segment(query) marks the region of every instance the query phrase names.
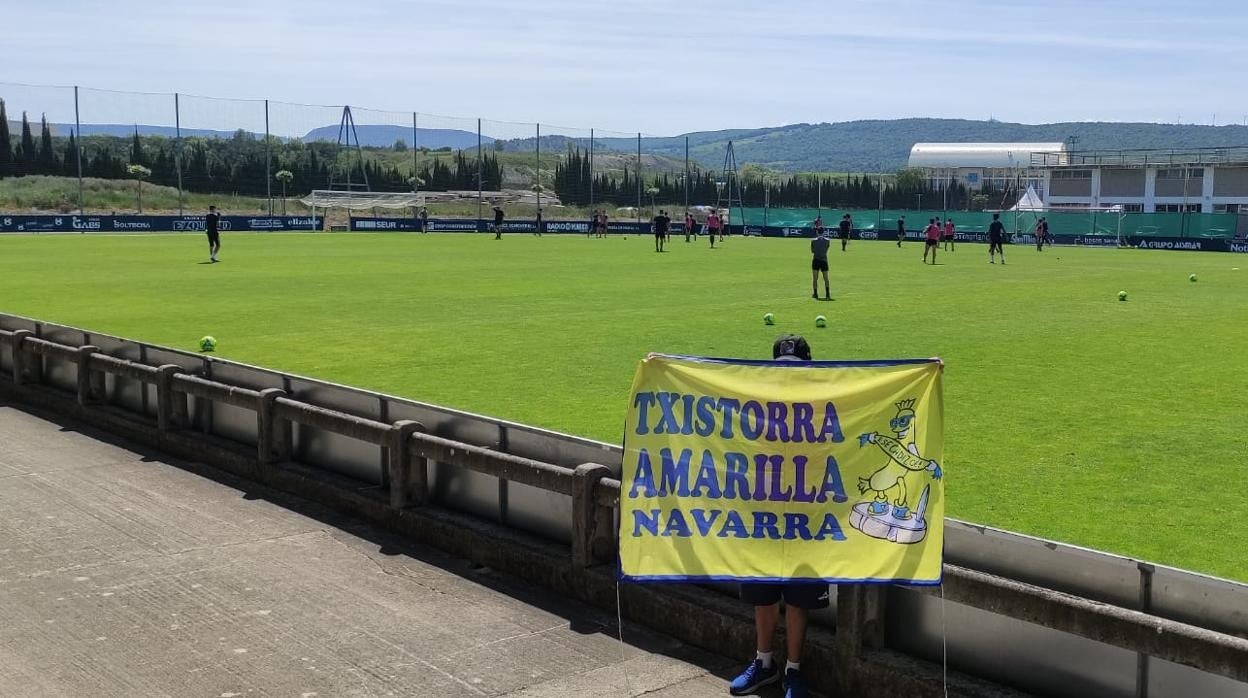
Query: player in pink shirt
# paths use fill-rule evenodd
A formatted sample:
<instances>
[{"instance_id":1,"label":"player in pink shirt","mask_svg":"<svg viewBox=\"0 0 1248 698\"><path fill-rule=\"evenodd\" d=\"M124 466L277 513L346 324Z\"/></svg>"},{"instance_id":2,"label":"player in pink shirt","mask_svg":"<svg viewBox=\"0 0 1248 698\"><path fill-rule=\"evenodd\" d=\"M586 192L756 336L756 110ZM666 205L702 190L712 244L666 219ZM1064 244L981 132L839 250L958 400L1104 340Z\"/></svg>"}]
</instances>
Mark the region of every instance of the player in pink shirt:
<instances>
[{"instance_id":1,"label":"player in pink shirt","mask_svg":"<svg viewBox=\"0 0 1248 698\"><path fill-rule=\"evenodd\" d=\"M953 220L947 218L944 224L943 233L944 249L947 251L954 251L955 232Z\"/></svg>"},{"instance_id":2,"label":"player in pink shirt","mask_svg":"<svg viewBox=\"0 0 1248 698\"><path fill-rule=\"evenodd\" d=\"M937 220L933 217L925 229L925 245L923 259L923 263L927 262L928 251L930 251L932 256L932 264L935 265L936 254L939 246L942 233L942 229Z\"/></svg>"},{"instance_id":3,"label":"player in pink shirt","mask_svg":"<svg viewBox=\"0 0 1248 698\"><path fill-rule=\"evenodd\" d=\"M718 215L713 209L707 218L706 225L711 248L714 248L716 236L719 234L720 220Z\"/></svg>"}]
</instances>

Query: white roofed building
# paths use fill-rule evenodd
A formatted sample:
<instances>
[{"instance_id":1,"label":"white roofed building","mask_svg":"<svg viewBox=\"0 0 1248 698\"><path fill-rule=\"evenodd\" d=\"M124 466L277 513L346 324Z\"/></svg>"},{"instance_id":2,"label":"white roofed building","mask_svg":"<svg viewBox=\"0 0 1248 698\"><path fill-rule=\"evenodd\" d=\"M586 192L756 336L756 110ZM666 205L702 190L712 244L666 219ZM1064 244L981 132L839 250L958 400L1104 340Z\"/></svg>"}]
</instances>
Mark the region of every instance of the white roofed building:
<instances>
[{"instance_id":1,"label":"white roofed building","mask_svg":"<svg viewBox=\"0 0 1248 698\"><path fill-rule=\"evenodd\" d=\"M991 189L1000 190L1017 185L1034 188L1042 199L1046 196L1044 171L1033 167L1033 154L1052 154L1066 151L1065 143L1016 142L1011 143L917 143L912 147L908 163L908 167L922 169L932 188L942 188L952 181L957 181L971 190Z\"/></svg>"}]
</instances>

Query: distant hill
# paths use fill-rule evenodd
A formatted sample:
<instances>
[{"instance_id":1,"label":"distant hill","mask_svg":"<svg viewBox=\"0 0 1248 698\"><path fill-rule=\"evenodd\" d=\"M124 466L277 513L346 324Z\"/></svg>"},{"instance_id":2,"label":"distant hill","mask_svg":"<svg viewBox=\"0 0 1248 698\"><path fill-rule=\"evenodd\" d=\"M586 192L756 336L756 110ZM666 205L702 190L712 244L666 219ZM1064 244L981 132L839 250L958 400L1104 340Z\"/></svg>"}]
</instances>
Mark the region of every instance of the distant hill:
<instances>
[{"instance_id":1,"label":"distant hill","mask_svg":"<svg viewBox=\"0 0 1248 698\"><path fill-rule=\"evenodd\" d=\"M109 136L127 138L132 137L136 130L136 124L84 124L80 127L83 136ZM181 136L186 137L229 138L234 135L234 131L222 131L207 129L181 128ZM173 138L179 133L175 127L145 125L137 125L140 136L159 136ZM67 136L73 132L73 124L49 124L54 136ZM31 124L37 138L37 124Z\"/></svg>"},{"instance_id":2,"label":"distant hill","mask_svg":"<svg viewBox=\"0 0 1248 698\"><path fill-rule=\"evenodd\" d=\"M788 172L892 172L905 166L912 146L917 142L1065 141L1069 136L1077 136L1079 149L1224 147L1248 145L1248 128L1239 125L1211 126L1144 123L1074 122L1035 125L988 121L919 118L890 120L870 120L823 124L798 124L770 128L690 133L690 157L707 167L722 168L727 141L733 140L738 165L751 162ZM642 139L643 152L684 158L684 135L675 137ZM634 139L604 139L604 145L626 151L637 147Z\"/></svg>"},{"instance_id":3,"label":"distant hill","mask_svg":"<svg viewBox=\"0 0 1248 698\"><path fill-rule=\"evenodd\" d=\"M755 163L784 172L892 172L905 166L912 146L917 142L1039 141L1058 142L1077 136L1079 149L1231 147L1248 145L1248 127L1239 125L1211 126L1149 123L1069 122L1037 125L977 120L912 118L891 120L870 120L700 132L670 137L641 139L643 154L663 160L684 161L685 135L689 138L691 158L705 168L722 168L727 141L733 141L738 164ZM361 124L356 129L362 146L389 147L401 138L406 144L430 148L472 149L478 145L476 132L458 129L419 128L415 144L411 128L406 126ZM128 137L134 133L134 124L82 124L82 134ZM559 153L571 147L587 147L586 140L556 135L542 137L542 152ZM595 144L600 151L636 152L637 140L628 138L599 138ZM312 129L302 139L337 141L339 126L329 125ZM182 135L230 139L234 131L183 128ZM171 126L138 125L139 134L172 137L176 130ZM534 138L501 141L503 151L533 150ZM72 132L72 125L52 124L55 136ZM20 123L9 127L15 140L20 134ZM482 144L491 146L496 140L483 135Z\"/></svg>"},{"instance_id":4,"label":"distant hill","mask_svg":"<svg viewBox=\"0 0 1248 698\"><path fill-rule=\"evenodd\" d=\"M475 132L452 129L434 129L420 128L418 132L418 146L434 149L448 147L455 149L477 147L477 136ZM391 147L400 138L411 147L413 138L412 129L403 127L384 125L357 125L357 131L361 146L370 147ZM91 124L83 123L80 130L84 136L100 135L127 138L132 136L137 128L134 124ZM303 136L303 141L324 140L337 142L339 126L335 125L315 128ZM182 137L229 138L234 137L235 131L181 128ZM137 129L141 136L176 137L177 131L174 127L138 124ZM73 124L49 124L54 136L66 136L73 131ZM12 138L20 136L20 121L10 127ZM482 144L488 145L493 143L494 139L483 135ZM38 138L38 124L32 124L34 135ZM254 137L261 138L263 133L252 133Z\"/></svg>"},{"instance_id":5,"label":"distant hill","mask_svg":"<svg viewBox=\"0 0 1248 698\"><path fill-rule=\"evenodd\" d=\"M447 147L454 149L475 148L478 142L476 133L459 129L421 128L417 130L416 144L414 144L412 129L404 126L358 124L356 130L361 146L390 147L398 140L403 140L409 147L414 145L432 149ZM338 141L339 126L334 125L315 128L305 136L303 140L319 140ZM493 143L495 139L482 135L482 144L488 145Z\"/></svg>"}]
</instances>

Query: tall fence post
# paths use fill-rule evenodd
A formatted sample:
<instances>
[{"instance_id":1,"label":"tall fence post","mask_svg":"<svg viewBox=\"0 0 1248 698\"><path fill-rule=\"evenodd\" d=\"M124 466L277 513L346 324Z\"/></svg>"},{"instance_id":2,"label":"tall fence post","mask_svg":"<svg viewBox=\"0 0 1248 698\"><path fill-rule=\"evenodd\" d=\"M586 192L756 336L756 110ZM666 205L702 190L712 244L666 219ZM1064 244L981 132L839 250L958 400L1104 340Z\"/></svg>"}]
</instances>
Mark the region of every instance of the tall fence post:
<instances>
[{"instance_id":1,"label":"tall fence post","mask_svg":"<svg viewBox=\"0 0 1248 698\"><path fill-rule=\"evenodd\" d=\"M273 215L273 204L271 186L272 179L271 170L271 156L272 144L270 130L269 99L264 99L264 106L265 133L266 153L266 193L268 213L270 217Z\"/></svg>"},{"instance_id":2,"label":"tall fence post","mask_svg":"<svg viewBox=\"0 0 1248 698\"><path fill-rule=\"evenodd\" d=\"M391 506L400 510L412 505L423 505L427 500L428 481L427 462L424 458L413 458L410 446L410 438L413 433L426 431L424 425L419 422L410 420L401 420L393 424L389 449L389 481Z\"/></svg>"},{"instance_id":3,"label":"tall fence post","mask_svg":"<svg viewBox=\"0 0 1248 698\"><path fill-rule=\"evenodd\" d=\"M685 147L684 158L684 208L686 213L688 213L689 205L689 180L690 176L689 161L689 138L685 135L684 142ZM690 231L686 231L687 237Z\"/></svg>"},{"instance_id":4,"label":"tall fence post","mask_svg":"<svg viewBox=\"0 0 1248 698\"><path fill-rule=\"evenodd\" d=\"M91 345L78 346L76 357L77 371L77 398L79 406L84 406L94 401L92 373L90 369L90 361L92 354L100 351L99 347Z\"/></svg>"},{"instance_id":5,"label":"tall fence post","mask_svg":"<svg viewBox=\"0 0 1248 698\"><path fill-rule=\"evenodd\" d=\"M477 182L478 186L477 197L477 226L478 232L480 232L482 217L482 191L483 187L482 174L483 157L481 119L477 118L477 139L478 143L477 156Z\"/></svg>"},{"instance_id":6,"label":"tall fence post","mask_svg":"<svg viewBox=\"0 0 1248 698\"><path fill-rule=\"evenodd\" d=\"M175 166L177 175L179 215L185 215L184 204L183 169L183 144L180 131L180 94L175 92Z\"/></svg>"},{"instance_id":7,"label":"tall fence post","mask_svg":"<svg viewBox=\"0 0 1248 698\"><path fill-rule=\"evenodd\" d=\"M541 197L542 192L541 175L540 142L541 136L540 123L536 123L536 130L535 151L536 155L536 181L535 186L537 205L537 212L540 221L541 209L542 202ZM534 223L539 227L536 232L540 233L540 223Z\"/></svg>"},{"instance_id":8,"label":"tall fence post","mask_svg":"<svg viewBox=\"0 0 1248 698\"><path fill-rule=\"evenodd\" d=\"M637 133L637 168L636 172L637 180L637 197L636 222L640 224L641 220L642 197L641 164L641 133Z\"/></svg>"},{"instance_id":9,"label":"tall fence post","mask_svg":"<svg viewBox=\"0 0 1248 698\"><path fill-rule=\"evenodd\" d=\"M78 189L78 208L81 216L84 212L84 189L82 159L83 150L80 123L79 100L79 88L75 85L73 89L74 93L75 127L77 169Z\"/></svg>"},{"instance_id":10,"label":"tall fence post","mask_svg":"<svg viewBox=\"0 0 1248 698\"><path fill-rule=\"evenodd\" d=\"M594 559L595 541L608 532L602 530L595 493L600 480L611 475L610 469L604 465L593 463L586 463L577 466L574 471L575 484L573 494L572 557L574 567L583 568L592 564Z\"/></svg>"}]
</instances>

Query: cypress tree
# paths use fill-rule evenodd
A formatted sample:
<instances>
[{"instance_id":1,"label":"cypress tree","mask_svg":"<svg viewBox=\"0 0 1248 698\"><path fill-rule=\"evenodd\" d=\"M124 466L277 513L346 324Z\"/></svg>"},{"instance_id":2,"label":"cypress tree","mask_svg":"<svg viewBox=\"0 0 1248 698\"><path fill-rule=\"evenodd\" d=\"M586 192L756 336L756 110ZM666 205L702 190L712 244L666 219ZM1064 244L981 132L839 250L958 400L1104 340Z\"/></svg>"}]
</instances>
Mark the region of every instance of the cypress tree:
<instances>
[{"instance_id":1,"label":"cypress tree","mask_svg":"<svg viewBox=\"0 0 1248 698\"><path fill-rule=\"evenodd\" d=\"M77 161L78 162L77 142L74 134L71 132L67 142L62 163L62 175L69 177L76 177L78 173Z\"/></svg>"},{"instance_id":2,"label":"cypress tree","mask_svg":"<svg viewBox=\"0 0 1248 698\"><path fill-rule=\"evenodd\" d=\"M147 164L143 155L142 145L137 127L136 125L131 145L130 164L146 165Z\"/></svg>"},{"instance_id":3,"label":"cypress tree","mask_svg":"<svg viewBox=\"0 0 1248 698\"><path fill-rule=\"evenodd\" d=\"M37 159L37 170L38 174L53 175L58 174L59 167L57 166L56 157L53 148L50 130L45 113L41 117L41 132L39 149Z\"/></svg>"},{"instance_id":4,"label":"cypress tree","mask_svg":"<svg viewBox=\"0 0 1248 698\"><path fill-rule=\"evenodd\" d=\"M36 156L36 149L27 114L23 110L22 119L21 148L20 167L19 175L33 174Z\"/></svg>"},{"instance_id":5,"label":"cypress tree","mask_svg":"<svg viewBox=\"0 0 1248 698\"><path fill-rule=\"evenodd\" d=\"M13 168L13 154L8 121L7 113L4 101L0 99L0 178L11 175Z\"/></svg>"}]
</instances>

